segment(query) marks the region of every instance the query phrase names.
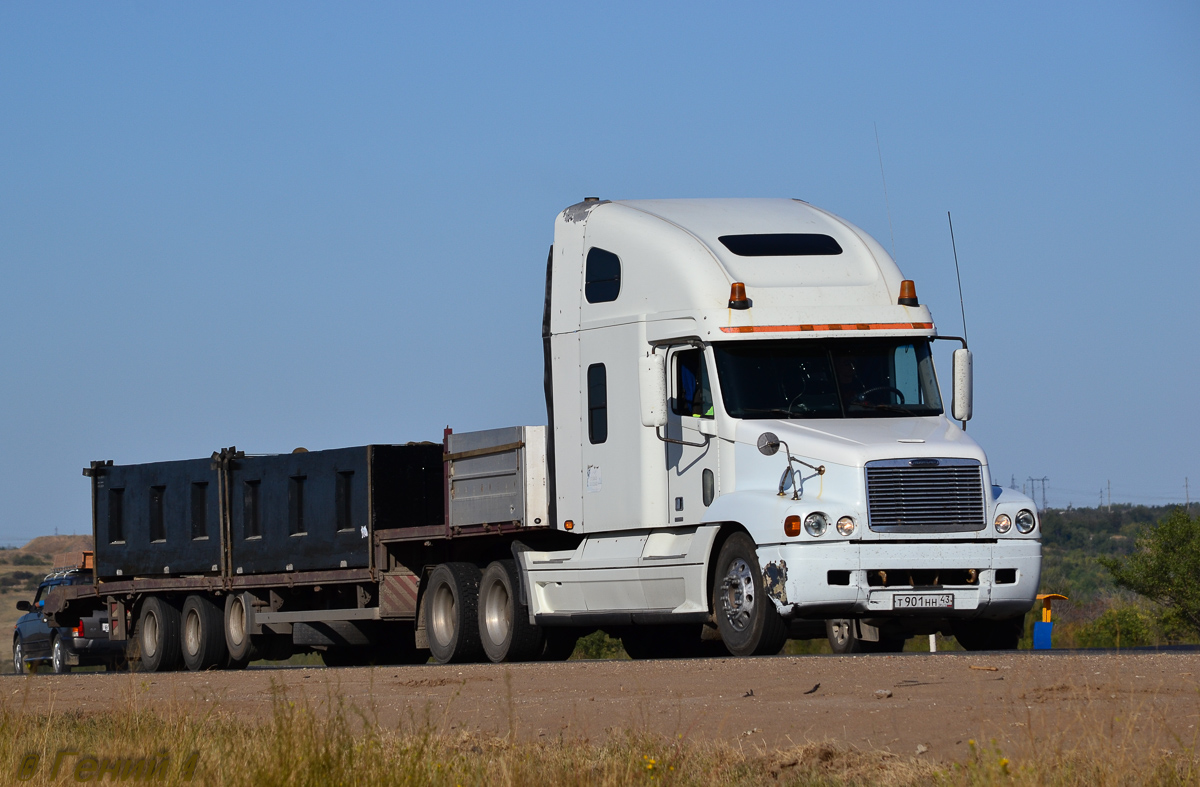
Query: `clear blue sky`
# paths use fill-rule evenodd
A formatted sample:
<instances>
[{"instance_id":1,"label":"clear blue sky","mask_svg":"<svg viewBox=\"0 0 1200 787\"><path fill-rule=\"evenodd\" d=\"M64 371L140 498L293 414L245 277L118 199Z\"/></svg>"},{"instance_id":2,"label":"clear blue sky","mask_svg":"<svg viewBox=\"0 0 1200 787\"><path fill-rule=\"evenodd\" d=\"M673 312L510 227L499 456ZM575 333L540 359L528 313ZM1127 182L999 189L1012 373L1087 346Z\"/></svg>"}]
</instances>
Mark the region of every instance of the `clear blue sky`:
<instances>
[{"instance_id":1,"label":"clear blue sky","mask_svg":"<svg viewBox=\"0 0 1200 787\"><path fill-rule=\"evenodd\" d=\"M1051 505L1094 505L1109 478L1114 500L1156 503L1182 499L1186 476L1200 498L1197 217L1200 213L1200 16L1196 3L1064 4L743 4L191 4L143 3L0 5L0 544L51 532L90 532L88 485L79 470L94 458L126 463L203 456L226 444L260 452L439 438L444 424L463 430L544 421L539 333L545 256L556 212L587 195L606 197L797 196L843 215L892 247L874 129L878 124L899 262L945 334L962 330L945 211L953 211L976 373L975 434L1000 479L1048 476Z\"/></svg>"}]
</instances>

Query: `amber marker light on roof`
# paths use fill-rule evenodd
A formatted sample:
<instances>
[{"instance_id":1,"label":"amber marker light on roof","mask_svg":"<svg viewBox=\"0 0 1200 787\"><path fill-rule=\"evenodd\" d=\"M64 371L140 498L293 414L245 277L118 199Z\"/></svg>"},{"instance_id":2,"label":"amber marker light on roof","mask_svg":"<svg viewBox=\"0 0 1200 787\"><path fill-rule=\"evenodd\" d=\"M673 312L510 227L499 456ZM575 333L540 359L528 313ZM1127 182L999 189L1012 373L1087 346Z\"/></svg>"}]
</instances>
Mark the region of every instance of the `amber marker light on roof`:
<instances>
[{"instance_id":1,"label":"amber marker light on roof","mask_svg":"<svg viewBox=\"0 0 1200 787\"><path fill-rule=\"evenodd\" d=\"M801 531L801 517L794 515L790 515L785 518L784 523L784 527L785 535L789 537L794 537L799 535Z\"/></svg>"},{"instance_id":2,"label":"amber marker light on roof","mask_svg":"<svg viewBox=\"0 0 1200 787\"><path fill-rule=\"evenodd\" d=\"M915 307L919 305L913 280L903 280L901 283L898 305L911 306Z\"/></svg>"},{"instance_id":3,"label":"amber marker light on roof","mask_svg":"<svg viewBox=\"0 0 1200 787\"><path fill-rule=\"evenodd\" d=\"M728 304L728 308L733 309L744 310L750 308L750 302L746 294L744 282L733 282L731 286L730 297Z\"/></svg>"}]
</instances>

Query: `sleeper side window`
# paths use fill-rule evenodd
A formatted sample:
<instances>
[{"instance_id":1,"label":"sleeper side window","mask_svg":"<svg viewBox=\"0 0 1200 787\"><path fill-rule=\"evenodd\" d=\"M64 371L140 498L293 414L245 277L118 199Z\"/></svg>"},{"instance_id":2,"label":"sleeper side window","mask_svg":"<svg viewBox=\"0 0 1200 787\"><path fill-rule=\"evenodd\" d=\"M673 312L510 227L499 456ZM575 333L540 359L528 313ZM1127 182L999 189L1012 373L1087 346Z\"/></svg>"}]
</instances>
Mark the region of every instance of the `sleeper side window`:
<instances>
[{"instance_id":1,"label":"sleeper side window","mask_svg":"<svg viewBox=\"0 0 1200 787\"><path fill-rule=\"evenodd\" d=\"M698 349L676 352L675 357L675 372L673 410L677 415L713 418L713 405L710 384L705 361L702 352Z\"/></svg>"},{"instance_id":2,"label":"sleeper side window","mask_svg":"<svg viewBox=\"0 0 1200 787\"><path fill-rule=\"evenodd\" d=\"M621 262L617 255L602 249L594 247L588 251L585 268L585 297L588 303L602 303L616 300L620 292L621 280Z\"/></svg>"},{"instance_id":3,"label":"sleeper side window","mask_svg":"<svg viewBox=\"0 0 1200 787\"><path fill-rule=\"evenodd\" d=\"M598 444L606 442L607 436L607 406L606 373L604 364L593 364L588 367L587 374L588 409L588 429L589 439L592 444Z\"/></svg>"}]
</instances>

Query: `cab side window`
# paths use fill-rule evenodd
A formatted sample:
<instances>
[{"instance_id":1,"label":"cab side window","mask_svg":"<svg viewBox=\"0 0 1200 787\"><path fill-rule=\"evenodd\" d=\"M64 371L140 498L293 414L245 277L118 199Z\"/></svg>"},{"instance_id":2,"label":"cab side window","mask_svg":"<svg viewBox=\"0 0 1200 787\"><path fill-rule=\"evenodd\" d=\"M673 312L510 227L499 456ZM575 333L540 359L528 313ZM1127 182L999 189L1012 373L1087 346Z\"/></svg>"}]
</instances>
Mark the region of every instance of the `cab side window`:
<instances>
[{"instance_id":1,"label":"cab side window","mask_svg":"<svg viewBox=\"0 0 1200 787\"><path fill-rule=\"evenodd\" d=\"M703 353L698 349L693 349L675 353L675 371L673 409L675 413L682 416L713 418L713 405L709 379Z\"/></svg>"}]
</instances>

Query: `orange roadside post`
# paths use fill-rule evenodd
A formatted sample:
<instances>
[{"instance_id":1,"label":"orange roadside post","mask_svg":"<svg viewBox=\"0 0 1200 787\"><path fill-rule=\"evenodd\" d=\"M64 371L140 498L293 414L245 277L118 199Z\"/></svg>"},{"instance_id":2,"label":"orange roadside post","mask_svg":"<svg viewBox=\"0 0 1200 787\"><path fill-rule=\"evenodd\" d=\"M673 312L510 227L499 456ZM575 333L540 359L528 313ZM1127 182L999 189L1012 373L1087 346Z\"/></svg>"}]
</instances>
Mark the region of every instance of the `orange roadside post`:
<instances>
[{"instance_id":1,"label":"orange roadside post","mask_svg":"<svg viewBox=\"0 0 1200 787\"><path fill-rule=\"evenodd\" d=\"M1053 624L1051 618L1051 605L1053 600L1069 600L1065 595L1053 594L1039 594L1035 597L1042 602L1042 621L1034 623L1033 642L1034 649L1051 649L1051 637Z\"/></svg>"}]
</instances>

